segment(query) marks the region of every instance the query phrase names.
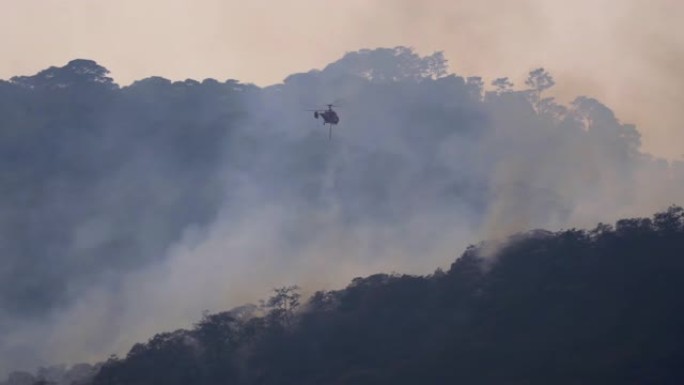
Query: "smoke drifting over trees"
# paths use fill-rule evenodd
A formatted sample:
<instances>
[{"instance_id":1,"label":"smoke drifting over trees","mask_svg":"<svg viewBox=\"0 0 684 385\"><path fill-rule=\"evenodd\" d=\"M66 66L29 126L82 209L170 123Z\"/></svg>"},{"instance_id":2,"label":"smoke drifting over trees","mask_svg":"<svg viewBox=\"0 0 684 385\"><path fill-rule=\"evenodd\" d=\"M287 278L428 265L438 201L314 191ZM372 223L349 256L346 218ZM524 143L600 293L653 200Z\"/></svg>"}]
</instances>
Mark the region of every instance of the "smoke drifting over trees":
<instances>
[{"instance_id":1,"label":"smoke drifting over trees","mask_svg":"<svg viewBox=\"0 0 684 385\"><path fill-rule=\"evenodd\" d=\"M681 298L684 242L684 208L673 206L648 218L619 219L614 226L602 223L590 230L538 231L515 234L500 248L495 260L488 256L487 245L471 246L446 271L438 270L429 275L376 274L353 279L344 289L318 291L302 302L297 286L274 289L272 297L260 306L244 306L204 316L190 328L159 332L145 342L137 343L122 357L113 356L96 366L54 367L40 370L36 375L14 372L5 385L26 385L41 383L89 385L180 384L440 384L449 383L498 384L502 383L547 384L599 383L604 384L679 384L684 376L681 324L684 320L684 302Z\"/></svg>"},{"instance_id":2,"label":"smoke drifting over trees","mask_svg":"<svg viewBox=\"0 0 684 385\"><path fill-rule=\"evenodd\" d=\"M119 87L98 62L80 59L27 76L19 76L0 82L0 248L0 354L1 370L101 359L114 350L127 350L133 343L159 331L187 325L204 309L224 308L257 299L264 287L298 283L308 290L343 284L356 275L390 270L420 273L450 261L468 244L534 228L560 229L649 214L678 202L684 194L684 164L657 159L641 151L638 128L620 121L606 105L585 95L565 106L544 95L555 81L545 69L532 69L525 85L514 85L504 77L489 80L446 73L446 60L439 52L422 58L406 47L353 51L323 69L292 75L279 84L263 88L233 80L171 81L156 76ZM326 131L306 110L340 99L340 123L329 142Z\"/></svg>"}]
</instances>

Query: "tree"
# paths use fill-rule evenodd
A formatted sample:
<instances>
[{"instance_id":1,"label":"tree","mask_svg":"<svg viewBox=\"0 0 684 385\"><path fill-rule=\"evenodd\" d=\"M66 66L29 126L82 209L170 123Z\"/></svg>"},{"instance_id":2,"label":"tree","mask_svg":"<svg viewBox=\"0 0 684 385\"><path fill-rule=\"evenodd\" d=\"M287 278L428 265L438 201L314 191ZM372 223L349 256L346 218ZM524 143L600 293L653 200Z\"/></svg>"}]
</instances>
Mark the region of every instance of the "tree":
<instances>
[{"instance_id":1,"label":"tree","mask_svg":"<svg viewBox=\"0 0 684 385\"><path fill-rule=\"evenodd\" d=\"M503 78L498 78L492 81L491 85L495 87L495 90L497 94L499 94L512 91L514 84L510 82L508 77L501 77Z\"/></svg>"},{"instance_id":2,"label":"tree","mask_svg":"<svg viewBox=\"0 0 684 385\"><path fill-rule=\"evenodd\" d=\"M684 208L672 205L665 212L661 212L654 215L654 224L658 230L668 235L674 234L680 231L684 228Z\"/></svg>"},{"instance_id":3,"label":"tree","mask_svg":"<svg viewBox=\"0 0 684 385\"><path fill-rule=\"evenodd\" d=\"M542 67L536 69L529 72L528 77L524 83L530 88L530 93L531 101L535 107L540 103L541 99L541 95L543 91L552 87L555 83L553 77Z\"/></svg>"},{"instance_id":4,"label":"tree","mask_svg":"<svg viewBox=\"0 0 684 385\"><path fill-rule=\"evenodd\" d=\"M92 60L80 59L76 59L69 62L63 67L51 67L32 76L16 76L11 78L11 82L21 86L33 89L62 89L76 86L91 85L97 85L109 89L114 89L119 88L108 75L110 71Z\"/></svg>"},{"instance_id":5,"label":"tree","mask_svg":"<svg viewBox=\"0 0 684 385\"><path fill-rule=\"evenodd\" d=\"M276 325L288 327L291 326L295 311L300 307L300 293L298 292L299 287L296 285L272 289L275 294L266 301L262 306L269 311L267 317L269 319L272 325Z\"/></svg>"},{"instance_id":6,"label":"tree","mask_svg":"<svg viewBox=\"0 0 684 385\"><path fill-rule=\"evenodd\" d=\"M525 83L528 86L533 90L538 92L542 92L547 89L552 87L555 83L553 77L546 71L541 67L529 72L528 77Z\"/></svg>"},{"instance_id":7,"label":"tree","mask_svg":"<svg viewBox=\"0 0 684 385\"><path fill-rule=\"evenodd\" d=\"M446 75L448 65L442 51L423 57L417 54L410 48L402 46L392 48L380 48L372 50L368 49L348 53L338 61L329 65L322 71L321 75L335 77L349 75L358 76L376 82L417 81L432 78L438 78Z\"/></svg>"}]
</instances>

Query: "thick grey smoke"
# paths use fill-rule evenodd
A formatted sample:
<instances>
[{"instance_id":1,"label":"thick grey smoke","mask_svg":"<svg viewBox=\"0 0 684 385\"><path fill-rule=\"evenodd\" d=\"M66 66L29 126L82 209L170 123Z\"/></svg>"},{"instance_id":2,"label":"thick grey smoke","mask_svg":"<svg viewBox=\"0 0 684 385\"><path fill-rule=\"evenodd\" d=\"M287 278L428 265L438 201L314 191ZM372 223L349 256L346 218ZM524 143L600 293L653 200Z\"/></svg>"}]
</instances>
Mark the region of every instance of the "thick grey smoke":
<instances>
[{"instance_id":1,"label":"thick grey smoke","mask_svg":"<svg viewBox=\"0 0 684 385\"><path fill-rule=\"evenodd\" d=\"M536 228L560 229L648 214L674 203L684 194L684 166L644 155L636 127L622 123L607 106L587 96L563 106L546 97L553 88L553 74L532 70L526 85L449 74L441 53L420 57L407 48L354 51L323 69L290 76L283 83L262 89L232 81L171 82L156 78L102 93L105 99L95 118L86 112L77 120L100 128L70 133L87 151L73 153L73 142L57 154L78 166L62 179L52 179L47 191L34 199L44 206L27 206L1 222L8 228L31 212L39 222L53 218L51 223L24 223L26 239L3 240L13 252L2 255L14 269L26 268L25 276L4 283L4 287L29 284L41 301L22 298L25 288L2 299L17 306L1 315L0 370L30 369L38 365L104 360L111 353L123 354L134 343L151 337L155 332L190 326L204 310L217 311L267 297L270 287L297 284L307 291L344 286L354 276L390 271L425 274L447 265L469 244ZM339 100L340 125L334 128L332 141L326 128L306 110ZM54 239L55 259L41 256L45 249L23 250L32 240ZM33 255L34 265L24 267L4 255ZM79 106L79 101L66 101L65 109Z\"/></svg>"}]
</instances>

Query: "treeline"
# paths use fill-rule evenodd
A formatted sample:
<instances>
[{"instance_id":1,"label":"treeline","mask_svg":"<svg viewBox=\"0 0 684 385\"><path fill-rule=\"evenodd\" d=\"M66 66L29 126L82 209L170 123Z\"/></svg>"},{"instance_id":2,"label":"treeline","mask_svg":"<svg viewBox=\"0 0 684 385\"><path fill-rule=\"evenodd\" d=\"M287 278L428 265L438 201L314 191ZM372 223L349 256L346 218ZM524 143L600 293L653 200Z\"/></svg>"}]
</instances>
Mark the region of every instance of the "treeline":
<instances>
[{"instance_id":1,"label":"treeline","mask_svg":"<svg viewBox=\"0 0 684 385\"><path fill-rule=\"evenodd\" d=\"M622 219L613 226L601 224L591 230L535 231L514 236L492 253L492 245L471 246L444 272L439 270L428 276L378 274L353 280L344 290L317 292L300 305L296 286L278 289L270 300L259 306L247 306L216 314L208 314L191 329L158 334L147 342L135 345L125 357L112 357L102 367L91 385L258 384L581 384L680 384L684 379L684 300L680 294L684 289L684 209L674 206L649 218Z\"/></svg>"}]
</instances>

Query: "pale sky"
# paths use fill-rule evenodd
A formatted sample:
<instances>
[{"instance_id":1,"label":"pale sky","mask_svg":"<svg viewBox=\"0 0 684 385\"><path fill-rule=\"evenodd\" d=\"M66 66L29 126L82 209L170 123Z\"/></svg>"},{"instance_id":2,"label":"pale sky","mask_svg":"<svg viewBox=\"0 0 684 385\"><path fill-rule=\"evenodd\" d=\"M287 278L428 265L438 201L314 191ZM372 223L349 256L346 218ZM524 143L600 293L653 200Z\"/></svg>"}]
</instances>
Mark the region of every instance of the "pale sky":
<instances>
[{"instance_id":1,"label":"pale sky","mask_svg":"<svg viewBox=\"0 0 684 385\"><path fill-rule=\"evenodd\" d=\"M75 58L91 58L111 70L117 84L126 85L135 80L154 75L166 77L173 80L214 78L221 80L232 78L263 85L278 83L289 74L322 67L348 52L364 48L411 46L423 55L442 50L450 62L451 70L460 75L479 75L490 81L495 77L508 76L519 84L529 70L541 66L549 70L557 81L556 93L564 102L578 95L593 96L607 104L623 122L636 124L642 133L645 151L680 160L684 154L684 125L680 124L684 100L684 0L262 0L0 0L0 48L3 58L0 62L0 78L33 74L52 65L60 66Z\"/></svg>"}]
</instances>

